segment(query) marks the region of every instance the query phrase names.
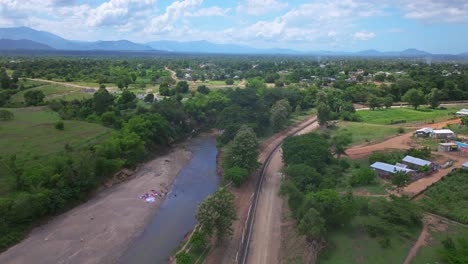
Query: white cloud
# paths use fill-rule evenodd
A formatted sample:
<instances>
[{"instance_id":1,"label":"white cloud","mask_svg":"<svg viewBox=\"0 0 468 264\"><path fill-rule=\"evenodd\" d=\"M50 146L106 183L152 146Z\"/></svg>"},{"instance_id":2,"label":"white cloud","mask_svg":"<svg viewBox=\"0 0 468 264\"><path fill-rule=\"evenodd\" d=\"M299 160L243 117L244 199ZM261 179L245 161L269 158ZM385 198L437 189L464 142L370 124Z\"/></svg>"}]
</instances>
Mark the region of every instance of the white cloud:
<instances>
[{"instance_id":1,"label":"white cloud","mask_svg":"<svg viewBox=\"0 0 468 264\"><path fill-rule=\"evenodd\" d=\"M190 17L204 17L221 16L225 16L228 11L229 13L230 9L231 8L228 8L224 9L217 6L211 6L213 7L202 8L197 10L193 12L187 12L185 15L185 16Z\"/></svg>"},{"instance_id":2,"label":"white cloud","mask_svg":"<svg viewBox=\"0 0 468 264\"><path fill-rule=\"evenodd\" d=\"M353 34L353 38L356 40L366 41L376 37L376 34L372 32L364 31L360 31Z\"/></svg>"},{"instance_id":3,"label":"white cloud","mask_svg":"<svg viewBox=\"0 0 468 264\"><path fill-rule=\"evenodd\" d=\"M250 15L262 15L270 12L274 12L282 10L288 6L288 4L275 0L245 0L239 4L236 10L240 13L246 13Z\"/></svg>"},{"instance_id":4,"label":"white cloud","mask_svg":"<svg viewBox=\"0 0 468 264\"><path fill-rule=\"evenodd\" d=\"M154 17L151 21L149 26L144 30L151 33L160 33L167 32L171 31L175 29L174 23L185 16L189 12L193 11L202 4L203 0L184 0L182 1L174 1L171 5L167 6L164 14Z\"/></svg>"},{"instance_id":5,"label":"white cloud","mask_svg":"<svg viewBox=\"0 0 468 264\"><path fill-rule=\"evenodd\" d=\"M138 15L138 11L155 8L155 0L112 0L103 3L96 8L89 11L89 15L87 21L87 25L94 26L124 25L133 17Z\"/></svg>"},{"instance_id":6,"label":"white cloud","mask_svg":"<svg viewBox=\"0 0 468 264\"><path fill-rule=\"evenodd\" d=\"M420 20L427 23L436 23L440 22L451 23L461 23L468 22L468 1L464 0L399 0L399 3L404 12L404 17L412 19Z\"/></svg>"}]
</instances>

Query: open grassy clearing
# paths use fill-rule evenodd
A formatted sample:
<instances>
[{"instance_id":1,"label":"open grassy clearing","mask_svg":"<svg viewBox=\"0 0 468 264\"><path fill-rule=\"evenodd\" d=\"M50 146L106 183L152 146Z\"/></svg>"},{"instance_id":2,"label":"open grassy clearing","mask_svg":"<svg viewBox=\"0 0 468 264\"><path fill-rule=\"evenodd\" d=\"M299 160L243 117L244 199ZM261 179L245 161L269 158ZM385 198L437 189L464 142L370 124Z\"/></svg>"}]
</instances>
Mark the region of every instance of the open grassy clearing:
<instances>
[{"instance_id":1,"label":"open grassy clearing","mask_svg":"<svg viewBox=\"0 0 468 264\"><path fill-rule=\"evenodd\" d=\"M62 131L55 129L54 125L60 119L58 114L46 108L40 107L35 107L31 108L11 108L7 110L12 112L15 116L14 120L8 121L0 121L0 149L2 150L0 156L3 162L12 155L17 154L18 167L28 167L39 163L50 155L64 150L65 143L75 149L85 147L97 141L102 137L110 133L110 129L104 127L98 124L89 123L80 121L64 121L65 129ZM9 174L2 165L0 171L0 194L6 192L8 179L2 176Z\"/></svg>"},{"instance_id":2,"label":"open grassy clearing","mask_svg":"<svg viewBox=\"0 0 468 264\"><path fill-rule=\"evenodd\" d=\"M361 117L363 122L373 124L390 125L392 121L401 120L406 120L406 123L395 125L398 126L403 126L412 125L411 122L416 122L431 123L433 119L435 122L448 119L453 117L455 112L462 107L454 107L446 109L436 109L422 108L418 110L415 110L411 108L397 108L377 110L361 111L357 111L357 115Z\"/></svg>"},{"instance_id":3,"label":"open grassy clearing","mask_svg":"<svg viewBox=\"0 0 468 264\"><path fill-rule=\"evenodd\" d=\"M58 99L62 96L64 96L71 93L77 93L86 94L83 92L81 92L81 88L71 87L53 84L48 84L50 85L44 85L26 90L21 91L17 93L11 97L10 102L15 103L25 102L24 101L24 95L27 91L31 90L35 90L42 91L46 97L45 100L46 101L53 99Z\"/></svg>"},{"instance_id":4,"label":"open grassy clearing","mask_svg":"<svg viewBox=\"0 0 468 264\"><path fill-rule=\"evenodd\" d=\"M457 237L468 237L468 228L462 226L450 224L446 228L445 230L429 229L429 231L431 238L424 246L420 247L415 257L412 261L412 264L434 264L441 263L440 258L438 251L440 249L443 247L442 242L444 240L448 237L456 238Z\"/></svg>"},{"instance_id":5,"label":"open grassy clearing","mask_svg":"<svg viewBox=\"0 0 468 264\"><path fill-rule=\"evenodd\" d=\"M332 136L336 134L341 132L346 131L352 134L352 141L351 146L356 145L367 143L375 144L382 141L391 136L394 136L398 134L398 128L399 127L364 123L362 122L352 122L340 121L335 128L329 129Z\"/></svg>"},{"instance_id":6,"label":"open grassy clearing","mask_svg":"<svg viewBox=\"0 0 468 264\"><path fill-rule=\"evenodd\" d=\"M420 230L408 230L413 238L409 239L395 236L390 237L391 241L391 246L387 248L383 248L379 243L377 238L373 238L364 230L362 225L366 221L366 217L362 216L357 216L348 227L342 230L331 232L327 238L328 242L327 248L319 257L318 263L323 264L337 264L360 263L378 264L399 263L403 263L412 245L417 238Z\"/></svg>"}]
</instances>

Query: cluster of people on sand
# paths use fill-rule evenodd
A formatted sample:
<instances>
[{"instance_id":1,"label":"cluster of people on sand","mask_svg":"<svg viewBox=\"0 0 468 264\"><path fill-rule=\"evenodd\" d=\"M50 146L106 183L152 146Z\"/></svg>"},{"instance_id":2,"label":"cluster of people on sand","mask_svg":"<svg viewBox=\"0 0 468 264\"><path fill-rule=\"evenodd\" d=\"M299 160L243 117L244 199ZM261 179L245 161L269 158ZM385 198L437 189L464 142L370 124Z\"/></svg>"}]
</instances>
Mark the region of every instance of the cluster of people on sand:
<instances>
[{"instance_id":1,"label":"cluster of people on sand","mask_svg":"<svg viewBox=\"0 0 468 264\"><path fill-rule=\"evenodd\" d=\"M146 201L151 203L155 201L156 198L161 198L168 194L166 193L168 192L162 192L164 191L158 192L154 190L150 190L152 191L149 193L145 193L144 195L140 196L140 199L142 199Z\"/></svg>"}]
</instances>

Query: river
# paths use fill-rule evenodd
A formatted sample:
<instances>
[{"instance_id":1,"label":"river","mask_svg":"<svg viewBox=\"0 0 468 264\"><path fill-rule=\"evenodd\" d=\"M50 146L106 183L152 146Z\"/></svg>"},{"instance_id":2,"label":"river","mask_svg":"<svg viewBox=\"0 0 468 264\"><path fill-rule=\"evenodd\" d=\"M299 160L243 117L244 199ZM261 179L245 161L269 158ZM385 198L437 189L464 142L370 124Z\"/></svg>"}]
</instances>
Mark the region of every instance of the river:
<instances>
[{"instance_id":1,"label":"river","mask_svg":"<svg viewBox=\"0 0 468 264\"><path fill-rule=\"evenodd\" d=\"M186 147L192 152L192 158L188 164L180 170L173 183L172 188L165 200L151 221L145 228L141 235L136 239L125 253L121 259L120 263L137 263L141 264L150 263L168 263L168 258L172 252L180 243L188 232L192 230L196 223L195 214L198 204L202 201L209 195L215 192L218 187L219 182L219 178L216 171L216 157L217 153L216 142L214 138L210 136L205 135L189 140Z\"/></svg>"}]
</instances>

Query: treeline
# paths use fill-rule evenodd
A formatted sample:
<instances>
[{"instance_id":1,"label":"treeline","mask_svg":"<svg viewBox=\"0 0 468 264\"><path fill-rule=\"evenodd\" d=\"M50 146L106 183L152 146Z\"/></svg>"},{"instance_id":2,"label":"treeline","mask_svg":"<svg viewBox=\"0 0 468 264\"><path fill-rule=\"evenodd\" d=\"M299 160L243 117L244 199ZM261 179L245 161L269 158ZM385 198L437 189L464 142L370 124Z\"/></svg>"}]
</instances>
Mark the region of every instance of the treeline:
<instances>
[{"instance_id":1,"label":"treeline","mask_svg":"<svg viewBox=\"0 0 468 264\"><path fill-rule=\"evenodd\" d=\"M304 100L313 91L294 89L271 89L266 87L264 83L258 80L253 80L246 89L232 89L209 91L205 94L199 93L184 102L176 95L160 101L145 100L146 102L139 101L133 93L125 89L119 97L110 94L105 88L99 89L91 99L68 101L52 101L49 106L63 119L83 120L101 124L114 130L111 136L91 147L76 149L66 145L63 152L50 157L39 165L31 167L18 165L14 156L2 160L8 160L6 165L14 181L11 192L0 198L0 248L5 248L21 238L29 227L43 217L56 214L76 203L87 199L89 193L94 190L109 176L124 167L132 167L145 160L150 152L163 148L199 130L215 127L225 131L219 139L219 144L223 145L233 140L233 146L242 140L243 134L247 134L256 141L256 137L268 135L273 130L271 122L272 108L279 100L287 100L279 104L294 107L300 105L305 109L314 105ZM228 167L238 168L250 172L257 167L256 156L258 152L257 146L253 144L250 152L234 153L234 147ZM286 125L286 119L274 118L275 129ZM238 160L235 155L251 153L245 160Z\"/></svg>"},{"instance_id":2,"label":"treeline","mask_svg":"<svg viewBox=\"0 0 468 264\"><path fill-rule=\"evenodd\" d=\"M327 243L327 236L329 232L342 229L350 224L357 215L366 219L360 227L372 237L377 239L382 247L392 247L392 238L401 237L411 238L411 229L421 227L421 210L407 198L391 197L390 201L378 199L371 199L355 197L350 193L339 193L336 188L342 185L347 179L344 175L348 174L351 167L350 163L343 159L335 158L336 142L341 140L331 138L326 134L309 133L304 135L287 138L283 144L283 160L286 166L283 171L287 178L280 188L280 193L287 196L288 205L294 218L297 222L297 228L300 234L304 235L309 245L308 251L314 252L316 258L318 253L327 246L333 246Z\"/></svg>"}]
</instances>

